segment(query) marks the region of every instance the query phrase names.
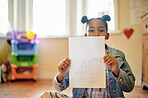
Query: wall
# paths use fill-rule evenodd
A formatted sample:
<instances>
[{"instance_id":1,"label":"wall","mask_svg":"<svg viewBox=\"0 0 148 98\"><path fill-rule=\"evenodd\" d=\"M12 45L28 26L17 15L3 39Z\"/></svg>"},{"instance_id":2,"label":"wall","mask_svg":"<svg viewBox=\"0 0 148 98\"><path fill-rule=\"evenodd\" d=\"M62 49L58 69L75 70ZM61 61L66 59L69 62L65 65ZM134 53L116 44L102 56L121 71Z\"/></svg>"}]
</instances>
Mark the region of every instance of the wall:
<instances>
[{"instance_id":1,"label":"wall","mask_svg":"<svg viewBox=\"0 0 148 98\"><path fill-rule=\"evenodd\" d=\"M0 51L6 41L6 39L5 38L1 38L0 36Z\"/></svg>"},{"instance_id":2,"label":"wall","mask_svg":"<svg viewBox=\"0 0 148 98\"><path fill-rule=\"evenodd\" d=\"M119 0L118 4L119 10L118 14L119 16L119 26L122 33L118 35L111 35L109 41L106 42L110 45L110 46L115 47L121 50L125 53L126 58L136 78L136 85L141 85L142 69L142 38L141 31L142 33L141 26L142 25L130 25L130 0ZM123 30L126 28L133 28L134 30L134 32L130 39L127 39L123 33Z\"/></svg>"},{"instance_id":3,"label":"wall","mask_svg":"<svg viewBox=\"0 0 148 98\"><path fill-rule=\"evenodd\" d=\"M68 38L51 38L49 39L39 39L40 43L39 41L39 50L38 65L38 77L41 79L51 79L57 74L58 70L57 71L57 66L60 61L66 57L68 57Z\"/></svg>"}]
</instances>

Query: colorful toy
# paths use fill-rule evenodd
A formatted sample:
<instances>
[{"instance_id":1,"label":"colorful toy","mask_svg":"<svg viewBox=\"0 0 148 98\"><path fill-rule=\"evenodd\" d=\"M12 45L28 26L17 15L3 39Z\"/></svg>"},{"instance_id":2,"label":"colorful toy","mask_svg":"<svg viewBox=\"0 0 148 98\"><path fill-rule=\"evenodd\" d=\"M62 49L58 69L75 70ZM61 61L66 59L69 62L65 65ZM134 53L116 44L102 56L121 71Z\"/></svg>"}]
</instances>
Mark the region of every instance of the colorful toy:
<instances>
[{"instance_id":1,"label":"colorful toy","mask_svg":"<svg viewBox=\"0 0 148 98\"><path fill-rule=\"evenodd\" d=\"M12 74L11 80L20 79L32 79L36 80L37 78L36 74L37 64L36 65L37 59L37 47L38 41L36 39L36 34L31 30L28 32L18 32L14 31L12 32L12 36L13 40L11 42L12 46L12 50L11 54L12 60L11 68Z\"/></svg>"},{"instance_id":2,"label":"colorful toy","mask_svg":"<svg viewBox=\"0 0 148 98\"><path fill-rule=\"evenodd\" d=\"M12 39L15 40L16 40L20 43L29 43L33 44L36 40L36 34L32 33L34 32L30 33L28 31L28 35L26 32L22 32L12 31ZM29 37L30 39L28 39ZM33 37L33 35L34 35L34 36ZM27 38L27 36L28 36L28 37ZM32 38L33 39L31 39L31 38Z\"/></svg>"},{"instance_id":3,"label":"colorful toy","mask_svg":"<svg viewBox=\"0 0 148 98\"><path fill-rule=\"evenodd\" d=\"M0 83L3 82L7 82L9 79L10 81L9 77L11 72L10 68L10 64L9 61L11 61L9 57L11 49L11 46L10 41L12 40L8 39L6 43L5 42L3 46L0 50Z\"/></svg>"},{"instance_id":4,"label":"colorful toy","mask_svg":"<svg viewBox=\"0 0 148 98\"><path fill-rule=\"evenodd\" d=\"M4 61L1 67L2 77L3 82L8 82L9 78L9 77L11 70L10 64L8 60L4 60Z\"/></svg>"},{"instance_id":5,"label":"colorful toy","mask_svg":"<svg viewBox=\"0 0 148 98\"><path fill-rule=\"evenodd\" d=\"M29 39L33 39L35 37L35 33L31 30L26 34L26 37Z\"/></svg>"}]
</instances>

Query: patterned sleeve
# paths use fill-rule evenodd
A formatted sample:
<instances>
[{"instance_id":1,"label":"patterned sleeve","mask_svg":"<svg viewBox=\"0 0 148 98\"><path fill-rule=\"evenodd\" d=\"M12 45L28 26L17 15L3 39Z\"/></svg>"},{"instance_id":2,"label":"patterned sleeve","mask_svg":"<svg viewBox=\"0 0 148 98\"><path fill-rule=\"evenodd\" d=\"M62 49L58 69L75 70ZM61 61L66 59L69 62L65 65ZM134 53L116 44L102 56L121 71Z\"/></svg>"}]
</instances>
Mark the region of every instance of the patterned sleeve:
<instances>
[{"instance_id":1,"label":"patterned sleeve","mask_svg":"<svg viewBox=\"0 0 148 98\"><path fill-rule=\"evenodd\" d=\"M61 80L60 84L57 80L57 74L54 78L53 81L53 86L57 91L61 92L67 88L69 87L69 71L65 76L63 80L62 82Z\"/></svg>"}]
</instances>

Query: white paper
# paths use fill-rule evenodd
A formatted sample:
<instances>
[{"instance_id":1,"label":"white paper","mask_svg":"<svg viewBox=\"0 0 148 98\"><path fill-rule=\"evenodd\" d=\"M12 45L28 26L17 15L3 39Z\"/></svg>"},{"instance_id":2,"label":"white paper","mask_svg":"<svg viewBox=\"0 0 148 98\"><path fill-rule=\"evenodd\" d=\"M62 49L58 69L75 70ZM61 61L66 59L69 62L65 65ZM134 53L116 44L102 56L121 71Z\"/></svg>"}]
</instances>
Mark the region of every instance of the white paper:
<instances>
[{"instance_id":1,"label":"white paper","mask_svg":"<svg viewBox=\"0 0 148 98\"><path fill-rule=\"evenodd\" d=\"M105 64L103 62L103 58L105 54L105 38L102 36L98 37L70 37L69 40L69 57L71 60L71 66L69 71L70 81L70 86L73 88L105 88L106 86L105 68Z\"/></svg>"}]
</instances>

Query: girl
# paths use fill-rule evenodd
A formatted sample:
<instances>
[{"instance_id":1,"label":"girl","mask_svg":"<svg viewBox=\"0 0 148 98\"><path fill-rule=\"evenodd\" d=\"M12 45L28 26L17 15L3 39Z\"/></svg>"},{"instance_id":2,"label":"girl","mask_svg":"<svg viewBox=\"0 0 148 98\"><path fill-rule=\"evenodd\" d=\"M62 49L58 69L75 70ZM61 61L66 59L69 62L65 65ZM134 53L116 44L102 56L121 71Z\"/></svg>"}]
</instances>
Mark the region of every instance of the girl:
<instances>
[{"instance_id":1,"label":"girl","mask_svg":"<svg viewBox=\"0 0 148 98\"><path fill-rule=\"evenodd\" d=\"M103 59L105 64L108 65L108 72L108 74L106 70L106 88L73 88L72 95L73 98L114 98L118 98L118 97L122 98L124 97L123 92L131 92L134 87L135 82L135 78L131 70L129 65L126 60L125 57L124 53L117 49L109 47L109 46L105 44L106 55L105 55ZM87 17L86 16L82 17L82 23L87 23L88 31L88 36L105 36L106 41L107 40L109 39L108 26L106 21L110 21L110 16L106 15L101 18L95 18L87 19ZM66 58L59 63L58 68L59 73L56 75L53 81L53 85L56 90L61 92L62 91L69 87L69 67L71 63L71 60L68 58ZM65 96L66 98L66 95Z\"/></svg>"}]
</instances>

